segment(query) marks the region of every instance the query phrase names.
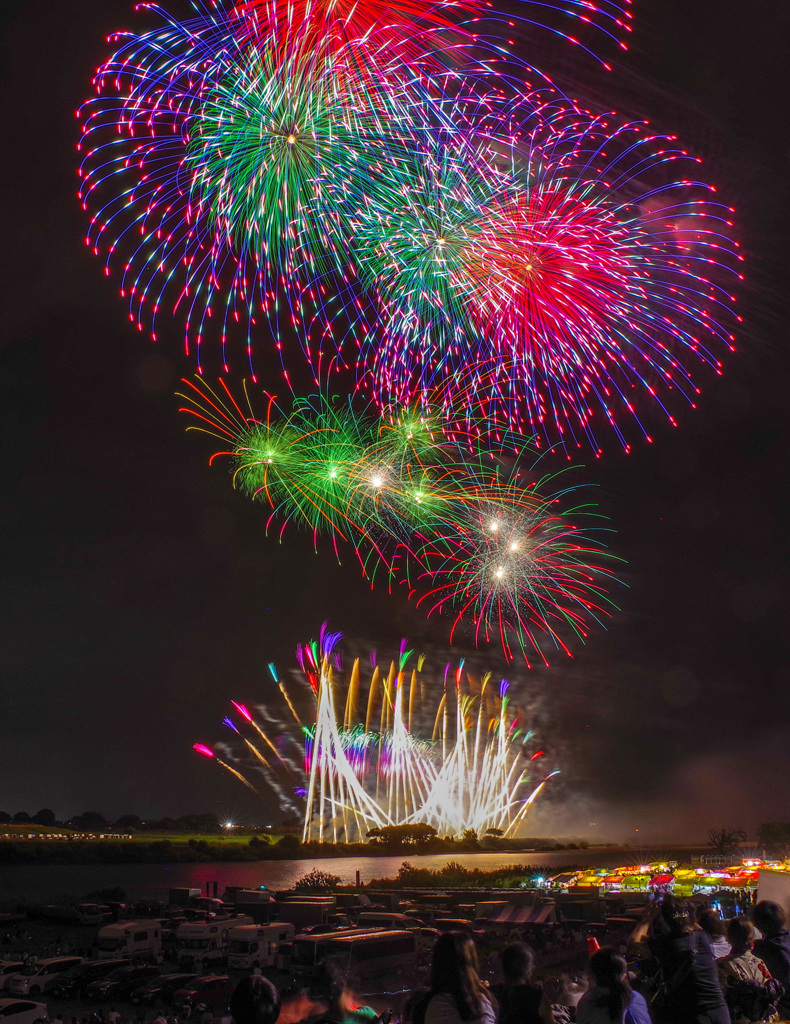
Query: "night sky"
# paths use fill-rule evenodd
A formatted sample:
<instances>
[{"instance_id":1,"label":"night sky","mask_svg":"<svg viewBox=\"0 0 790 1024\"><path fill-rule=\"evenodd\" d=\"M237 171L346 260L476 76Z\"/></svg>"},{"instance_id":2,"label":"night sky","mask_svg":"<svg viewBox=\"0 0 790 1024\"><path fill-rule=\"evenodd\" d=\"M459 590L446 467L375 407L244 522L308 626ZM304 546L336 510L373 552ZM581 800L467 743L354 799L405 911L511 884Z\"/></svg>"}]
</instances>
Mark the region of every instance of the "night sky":
<instances>
[{"instance_id":1,"label":"night sky","mask_svg":"<svg viewBox=\"0 0 790 1024\"><path fill-rule=\"evenodd\" d=\"M76 201L77 110L113 29L143 25L127 0L6 0L2 10L3 254L0 383L2 390L2 651L0 657L0 810L52 808L63 817L88 809L107 814L171 815L208 810L253 821L279 821L274 801L259 801L190 750L192 742L224 739L221 721L231 698L253 704L271 696L265 664L291 665L295 644L315 636L322 622L373 645L392 645L408 634L419 648L441 649L448 629L441 619L427 624L402 593L371 592L349 551L339 567L327 547L315 554L310 539L291 529L283 544L265 536L263 512L231 489L226 469L206 465L211 446L185 431L174 390L192 370L173 334L156 347L130 326L117 286L83 244L86 220ZM547 833L629 838L702 837L708 826L790 819L790 690L787 617L788 397L790 390L787 350L790 126L787 62L790 10L787 0L636 0L633 49L607 75L586 64L579 75L598 104L647 114L659 130L678 130L685 144L705 158L703 173L735 207L750 279L740 299L745 325L723 378L698 370L703 393L697 411L678 406L679 430L656 421L653 445L638 442L627 456L610 443L600 462L588 456L576 479L597 484L596 496L618 530L611 547L629 561L617 599L623 610L569 660L556 655L550 672L513 670L528 700L539 702L549 755L564 777L534 823Z\"/></svg>"}]
</instances>

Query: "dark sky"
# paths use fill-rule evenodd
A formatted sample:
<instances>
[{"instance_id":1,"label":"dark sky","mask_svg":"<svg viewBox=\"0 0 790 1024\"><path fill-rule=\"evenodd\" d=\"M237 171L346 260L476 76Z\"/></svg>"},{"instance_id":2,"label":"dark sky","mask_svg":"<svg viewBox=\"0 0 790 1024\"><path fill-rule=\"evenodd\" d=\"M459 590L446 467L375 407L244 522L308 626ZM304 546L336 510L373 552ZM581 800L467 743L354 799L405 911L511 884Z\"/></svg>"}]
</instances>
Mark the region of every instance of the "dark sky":
<instances>
[{"instance_id":1,"label":"dark sky","mask_svg":"<svg viewBox=\"0 0 790 1024\"><path fill-rule=\"evenodd\" d=\"M132 329L115 285L84 246L85 219L76 202L76 111L112 29L137 25L131 3L114 0L5 1L2 14L3 215L2 412L2 651L0 655L0 809L173 815L204 810L276 821L276 813L191 753L191 742L222 739L221 719L231 698L254 703L268 695L265 663L290 664L295 643L312 638L326 617L335 629L385 645L409 632L417 644L439 648L446 632L440 620L428 626L400 594L372 593L347 554L341 567L294 530L282 545L264 535L264 516L231 489L225 470L207 468L208 447L185 432L173 394L178 378L192 371L175 343L155 347ZM657 427L654 445L637 444L629 457L612 447L579 477L600 484L598 495L619 534L612 544L628 561L619 617L568 660L523 681L524 693L540 694L542 722L565 780L536 822L548 832L585 832L594 817L598 834L699 837L710 824L790 820L790 684L787 647L788 367L787 345L790 130L786 59L790 36L790 9L785 0L636 0L633 47L610 76L592 77L592 90L630 112L641 105L660 129L675 129L706 158L706 173L736 207L750 281L741 299L746 325L722 380L700 373L703 393L697 412L679 409L680 429Z\"/></svg>"}]
</instances>

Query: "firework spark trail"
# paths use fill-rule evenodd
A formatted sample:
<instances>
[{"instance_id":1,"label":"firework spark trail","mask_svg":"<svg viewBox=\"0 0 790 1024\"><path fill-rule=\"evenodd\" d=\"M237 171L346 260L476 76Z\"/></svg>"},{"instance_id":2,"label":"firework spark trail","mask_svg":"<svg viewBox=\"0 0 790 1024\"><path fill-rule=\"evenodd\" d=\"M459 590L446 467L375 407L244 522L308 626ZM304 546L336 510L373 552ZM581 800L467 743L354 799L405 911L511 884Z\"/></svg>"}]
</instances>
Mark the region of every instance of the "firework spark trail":
<instances>
[{"instance_id":1,"label":"firework spark trail","mask_svg":"<svg viewBox=\"0 0 790 1024\"><path fill-rule=\"evenodd\" d=\"M374 734L346 714L354 692L363 689L358 658L353 662L346 683L339 681L332 652L338 639L334 633L329 641L300 647L300 663L310 665L310 677L304 676L312 713L298 716L314 723L299 733L303 736L304 770L300 770L295 760L282 759L279 768L273 765L263 776L287 806L287 788L304 794L303 840L339 842L355 835L362 841L370 830L396 824L430 823L441 833L458 834L469 828L483 835L490 827L514 836L547 779L534 786L529 779L530 762L525 745L530 738L511 709L507 682L501 681L498 696L492 692L489 675L479 684L464 672L462 662L453 673L446 669L438 713L421 699L411 713L430 732L434 719L443 719L439 732L431 740L420 738L419 730L407 727L409 692L420 685L419 666L410 674L405 671L406 656L392 662L388 675L389 690L376 666L359 709L369 718L371 703L390 707L379 732ZM207 756L216 756L211 749L195 743L195 749ZM270 709L262 709L268 721L275 721ZM287 735L286 727L280 724L280 735ZM290 768L284 776L280 769L286 765ZM232 770L249 786L243 775Z\"/></svg>"},{"instance_id":2,"label":"firework spark trail","mask_svg":"<svg viewBox=\"0 0 790 1024\"><path fill-rule=\"evenodd\" d=\"M382 575L387 585L404 580L428 612L446 612L452 621L451 637L462 622L477 642L497 641L509 657L540 650L545 637L554 649L570 653L564 633L586 638L590 622L600 622L613 606L606 593L614 577L606 555L587 530L578 529L576 517L591 524L595 514L589 504L577 505L561 515L557 503L573 489L541 496L553 478L520 469L519 459L527 453L516 439L493 453L469 435L453 443L436 431L431 420L405 412L387 424L332 405L320 397L296 403L290 417L276 417L271 403L264 423L241 411L225 384L217 394L203 380L184 395L190 404L184 410L198 419L198 429L226 441L235 467L234 482L251 497L267 504L280 533L289 520L309 528L317 545L320 534L352 543L364 572L374 581ZM384 731L396 699L396 678L391 674L383 683L388 699L382 704L380 730ZM317 673L320 661L311 653L313 674ZM355 700L352 687L346 719Z\"/></svg>"},{"instance_id":3,"label":"firework spark trail","mask_svg":"<svg viewBox=\"0 0 790 1024\"><path fill-rule=\"evenodd\" d=\"M197 752L207 757L212 758L223 768L240 781L248 788L257 793L256 787L251 783L237 770L222 760L209 748L202 744L197 743L192 746Z\"/></svg>"}]
</instances>

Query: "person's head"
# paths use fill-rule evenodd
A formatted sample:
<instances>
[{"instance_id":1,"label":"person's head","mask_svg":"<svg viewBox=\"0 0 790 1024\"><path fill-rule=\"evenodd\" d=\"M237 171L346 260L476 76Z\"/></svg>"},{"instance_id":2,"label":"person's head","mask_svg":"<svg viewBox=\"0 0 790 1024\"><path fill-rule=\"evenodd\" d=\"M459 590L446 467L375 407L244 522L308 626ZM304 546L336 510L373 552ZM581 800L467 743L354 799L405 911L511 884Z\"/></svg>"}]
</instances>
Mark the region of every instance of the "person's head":
<instances>
[{"instance_id":1,"label":"person's head","mask_svg":"<svg viewBox=\"0 0 790 1024\"><path fill-rule=\"evenodd\" d=\"M458 1012L462 1020L470 1021L482 1015L485 990L479 978L477 952L474 942L468 932L454 931L440 935L434 947L431 970L431 988L434 993L448 993L454 998Z\"/></svg>"},{"instance_id":2,"label":"person's head","mask_svg":"<svg viewBox=\"0 0 790 1024\"><path fill-rule=\"evenodd\" d=\"M744 916L736 916L729 921L727 928L727 937L733 949L737 951L743 951L751 948L754 938L754 929L750 921Z\"/></svg>"},{"instance_id":3,"label":"person's head","mask_svg":"<svg viewBox=\"0 0 790 1024\"><path fill-rule=\"evenodd\" d=\"M787 925L787 919L784 909L777 903L766 899L757 903L754 909L753 915L754 925L767 937L772 937L785 930Z\"/></svg>"},{"instance_id":4,"label":"person's head","mask_svg":"<svg viewBox=\"0 0 790 1024\"><path fill-rule=\"evenodd\" d=\"M625 978L627 970L626 960L614 950L610 948L602 948L594 953L590 959L589 968L597 985L601 987L609 987L612 982Z\"/></svg>"},{"instance_id":5,"label":"person's head","mask_svg":"<svg viewBox=\"0 0 790 1024\"><path fill-rule=\"evenodd\" d=\"M678 899L671 894L666 894L661 903L661 915L671 935L678 936L687 933L691 928L691 922L688 904L684 901Z\"/></svg>"},{"instance_id":6,"label":"person's head","mask_svg":"<svg viewBox=\"0 0 790 1024\"><path fill-rule=\"evenodd\" d=\"M502 951L501 956L502 970L506 981L511 984L525 983L530 980L534 965L534 953L530 946L522 942L518 942L509 945Z\"/></svg>"},{"instance_id":7,"label":"person's head","mask_svg":"<svg viewBox=\"0 0 790 1024\"><path fill-rule=\"evenodd\" d=\"M711 908L702 908L697 915L697 923L701 929L707 933L712 938L725 935L725 927L716 910Z\"/></svg>"},{"instance_id":8,"label":"person's head","mask_svg":"<svg viewBox=\"0 0 790 1024\"><path fill-rule=\"evenodd\" d=\"M281 1004L280 996L274 985L266 978L261 975L253 975L242 978L237 985L230 999L230 1010L235 1024L275 1024L280 1012Z\"/></svg>"},{"instance_id":9,"label":"person's head","mask_svg":"<svg viewBox=\"0 0 790 1024\"><path fill-rule=\"evenodd\" d=\"M599 1004L604 1007L613 1021L621 1022L625 1008L629 1005L631 998L631 990L627 977L627 966L624 958L612 948L602 948L594 953L589 962L589 969L598 987L606 991L599 997Z\"/></svg>"}]
</instances>

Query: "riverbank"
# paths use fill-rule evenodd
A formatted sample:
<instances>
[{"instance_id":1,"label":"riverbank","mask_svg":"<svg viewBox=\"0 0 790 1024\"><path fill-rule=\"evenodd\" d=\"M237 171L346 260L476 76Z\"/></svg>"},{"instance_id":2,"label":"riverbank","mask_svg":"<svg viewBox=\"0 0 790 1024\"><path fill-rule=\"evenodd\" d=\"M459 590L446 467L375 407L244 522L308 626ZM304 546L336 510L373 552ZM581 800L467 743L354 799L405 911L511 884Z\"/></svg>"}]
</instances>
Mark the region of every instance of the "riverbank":
<instances>
[{"instance_id":1,"label":"riverbank","mask_svg":"<svg viewBox=\"0 0 790 1024\"><path fill-rule=\"evenodd\" d=\"M301 844L297 836L287 835L272 844L267 837L247 839L206 837L185 839L157 838L147 841L139 835L127 840L93 839L86 841L49 841L44 838L26 841L6 840L0 842L0 864L99 864L245 862L303 859L377 857L487 852L518 855L532 852L567 851L586 851L591 847L585 843L562 843L534 839L511 841L497 839L461 840L434 838L425 843L409 844L366 843L344 844L310 842Z\"/></svg>"},{"instance_id":2,"label":"riverbank","mask_svg":"<svg viewBox=\"0 0 790 1024\"><path fill-rule=\"evenodd\" d=\"M493 872L516 864L527 874L533 870L551 875L568 866L602 866L640 864L674 857L686 861L706 851L698 846L681 849L614 847L589 849L575 854L566 850L525 852L521 854L484 851L474 853L460 852L427 855L415 853L381 856L297 858L246 863L222 862L168 864L156 863L110 864L5 864L0 871L0 904L8 906L81 901L91 891L121 887L134 900L149 898L167 899L170 887L189 887L207 891L207 886L216 884L220 892L229 885L252 889L263 885L273 890L288 890L301 877L315 868L338 876L343 885L356 885L383 879L396 880L405 859L418 869L441 871L453 862L467 869Z\"/></svg>"}]
</instances>

